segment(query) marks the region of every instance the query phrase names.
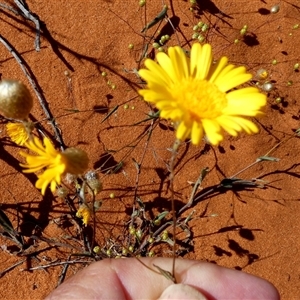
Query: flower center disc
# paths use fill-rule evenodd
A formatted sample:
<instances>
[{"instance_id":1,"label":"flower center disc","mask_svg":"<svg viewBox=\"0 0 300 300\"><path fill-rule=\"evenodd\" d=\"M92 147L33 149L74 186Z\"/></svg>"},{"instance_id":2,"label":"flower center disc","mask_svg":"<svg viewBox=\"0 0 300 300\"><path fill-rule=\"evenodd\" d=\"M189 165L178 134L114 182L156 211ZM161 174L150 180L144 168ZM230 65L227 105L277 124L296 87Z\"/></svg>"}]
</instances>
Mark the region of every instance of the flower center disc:
<instances>
[{"instance_id":1,"label":"flower center disc","mask_svg":"<svg viewBox=\"0 0 300 300\"><path fill-rule=\"evenodd\" d=\"M183 110L188 112L193 120L199 122L203 119L213 119L221 115L223 109L227 106L227 102L226 93L220 91L216 85L205 80L198 80L193 78L189 78L184 80L177 85L172 89L172 93L175 99L178 99L178 106Z\"/></svg>"}]
</instances>

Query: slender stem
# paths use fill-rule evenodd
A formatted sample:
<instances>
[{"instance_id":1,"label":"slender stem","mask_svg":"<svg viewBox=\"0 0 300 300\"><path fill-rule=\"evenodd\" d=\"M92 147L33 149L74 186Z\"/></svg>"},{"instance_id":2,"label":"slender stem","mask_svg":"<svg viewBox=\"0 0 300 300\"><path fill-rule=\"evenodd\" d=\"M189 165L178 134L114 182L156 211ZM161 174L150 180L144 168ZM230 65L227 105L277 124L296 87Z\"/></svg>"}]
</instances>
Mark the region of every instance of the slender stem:
<instances>
[{"instance_id":1,"label":"slender stem","mask_svg":"<svg viewBox=\"0 0 300 300\"><path fill-rule=\"evenodd\" d=\"M35 47L35 48L38 53L40 50L40 22L38 17L30 12L25 6L23 2L23 1L18 0L14 0L15 3L21 11L24 17L28 19L34 23L36 27Z\"/></svg>"},{"instance_id":2,"label":"slender stem","mask_svg":"<svg viewBox=\"0 0 300 300\"><path fill-rule=\"evenodd\" d=\"M176 243L176 216L174 198L174 176L175 178L174 170L175 162L177 154L177 151L180 145L180 140L176 139L173 145L172 150L172 155L170 161L169 169L170 173L169 179L170 181L171 199L172 209L173 229L173 237L174 241L173 248L173 256L172 271L172 275L176 282L175 273L175 263Z\"/></svg>"}]
</instances>

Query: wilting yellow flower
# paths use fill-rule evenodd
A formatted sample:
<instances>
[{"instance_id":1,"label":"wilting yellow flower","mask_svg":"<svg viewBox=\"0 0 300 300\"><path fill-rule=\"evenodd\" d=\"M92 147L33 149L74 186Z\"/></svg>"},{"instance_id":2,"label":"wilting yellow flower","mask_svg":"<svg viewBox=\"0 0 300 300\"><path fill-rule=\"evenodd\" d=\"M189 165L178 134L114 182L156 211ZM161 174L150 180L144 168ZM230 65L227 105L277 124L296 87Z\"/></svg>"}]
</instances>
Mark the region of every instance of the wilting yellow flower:
<instances>
[{"instance_id":1,"label":"wilting yellow flower","mask_svg":"<svg viewBox=\"0 0 300 300\"><path fill-rule=\"evenodd\" d=\"M61 176L67 173L70 173L76 175L82 174L88 167L88 155L82 150L74 148L69 148L62 152L56 150L49 139L45 137L43 146L42 142L36 137L35 137L24 145L29 149L38 155L31 155L24 152L19 153L26 158L27 164L19 164L28 170L23 170L24 173L32 173L43 169L47 169L43 173L38 175L38 179L35 186L40 189L43 196L47 187L50 183L50 191L54 192L56 188L61 182Z\"/></svg>"},{"instance_id":2,"label":"wilting yellow flower","mask_svg":"<svg viewBox=\"0 0 300 300\"><path fill-rule=\"evenodd\" d=\"M243 66L237 67L228 63L228 57L223 57L213 64L211 45L207 44L201 46L198 42L191 47L190 58L186 56L185 52L178 46L168 48L168 55L160 51L156 56L158 63L150 59L145 60L146 69L139 70L139 74L147 83L147 88L139 91L146 101L153 103L160 111L161 117L173 120L177 127L176 136L180 141L190 137L193 144L198 145L205 133L211 144L216 145L223 139L221 132L222 128L233 136L237 136L237 132L244 130L249 134L258 132L257 126L243 116L257 116L263 113L259 111L266 103L266 96L253 86L239 89L233 89L253 78Z\"/></svg>"},{"instance_id":3,"label":"wilting yellow flower","mask_svg":"<svg viewBox=\"0 0 300 300\"><path fill-rule=\"evenodd\" d=\"M12 141L17 144L22 146L23 145L24 145L29 138L30 137L30 133L32 129L32 123L7 123L6 126L7 133Z\"/></svg>"},{"instance_id":4,"label":"wilting yellow flower","mask_svg":"<svg viewBox=\"0 0 300 300\"><path fill-rule=\"evenodd\" d=\"M87 205L85 204L81 204L77 212L76 213L76 217L81 218L82 218L82 221L85 226L87 226L89 222L91 215L91 211Z\"/></svg>"}]
</instances>

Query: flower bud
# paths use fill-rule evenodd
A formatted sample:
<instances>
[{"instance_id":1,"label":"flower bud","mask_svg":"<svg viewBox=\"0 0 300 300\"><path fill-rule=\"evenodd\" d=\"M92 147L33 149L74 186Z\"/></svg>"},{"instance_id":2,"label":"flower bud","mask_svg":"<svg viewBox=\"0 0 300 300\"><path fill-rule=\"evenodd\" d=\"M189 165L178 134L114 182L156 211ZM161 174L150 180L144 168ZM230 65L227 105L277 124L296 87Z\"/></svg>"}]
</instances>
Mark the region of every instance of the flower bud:
<instances>
[{"instance_id":1,"label":"flower bud","mask_svg":"<svg viewBox=\"0 0 300 300\"><path fill-rule=\"evenodd\" d=\"M83 174L84 172L88 167L89 160L86 152L80 149L74 148L67 148L62 154L63 157L66 161L66 165L67 167L66 172L72 174L76 175Z\"/></svg>"},{"instance_id":2,"label":"flower bud","mask_svg":"<svg viewBox=\"0 0 300 300\"><path fill-rule=\"evenodd\" d=\"M21 82L16 80L9 80L5 79L0 82L0 110L3 115L8 118L20 119L23 120L27 118L33 106L33 100L29 91L25 85Z\"/></svg>"}]
</instances>

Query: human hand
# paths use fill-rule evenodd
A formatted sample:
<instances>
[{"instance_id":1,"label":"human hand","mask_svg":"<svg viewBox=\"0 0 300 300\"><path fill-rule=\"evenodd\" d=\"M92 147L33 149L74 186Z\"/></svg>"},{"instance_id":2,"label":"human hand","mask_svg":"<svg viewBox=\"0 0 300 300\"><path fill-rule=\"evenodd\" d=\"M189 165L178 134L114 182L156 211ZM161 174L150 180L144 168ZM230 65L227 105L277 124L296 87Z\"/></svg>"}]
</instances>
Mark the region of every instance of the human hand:
<instances>
[{"instance_id":1,"label":"human hand","mask_svg":"<svg viewBox=\"0 0 300 300\"><path fill-rule=\"evenodd\" d=\"M176 281L181 284L175 284L162 275L152 271L145 267L136 258L128 258L124 259L106 259L92 264L71 277L48 296L45 300L98 299L252 299L279 299L279 295L275 287L267 281L258 277L238 271L221 267L211 263L182 259L176 259L175 272ZM163 270L170 271L172 264L172 258L140 258L141 261L151 269L157 270L153 265L159 266Z\"/></svg>"}]
</instances>

